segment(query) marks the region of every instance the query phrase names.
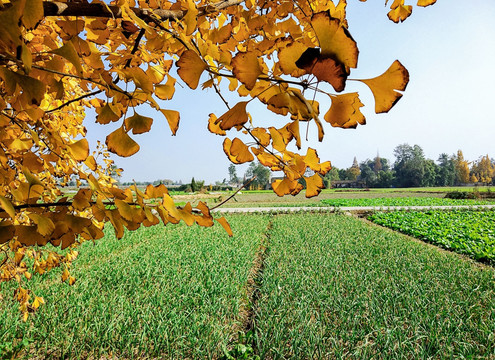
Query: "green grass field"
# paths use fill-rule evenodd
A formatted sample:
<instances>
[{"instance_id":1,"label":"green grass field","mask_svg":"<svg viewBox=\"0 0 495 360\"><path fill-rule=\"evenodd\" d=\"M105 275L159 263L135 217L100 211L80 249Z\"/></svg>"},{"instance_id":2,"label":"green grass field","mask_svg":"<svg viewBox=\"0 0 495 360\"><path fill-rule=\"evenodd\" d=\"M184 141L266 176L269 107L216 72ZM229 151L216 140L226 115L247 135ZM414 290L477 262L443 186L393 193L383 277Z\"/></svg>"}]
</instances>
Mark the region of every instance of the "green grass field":
<instances>
[{"instance_id":1,"label":"green grass field","mask_svg":"<svg viewBox=\"0 0 495 360\"><path fill-rule=\"evenodd\" d=\"M71 287L60 283L59 275L34 280L31 288L47 302L31 320L24 324L11 297L13 285L0 283L0 345L23 348L16 356L20 358L223 358L225 347L234 356L236 349L252 350L263 359L344 358L494 358L495 351L495 269L348 216L306 213L293 215L229 215L235 236L229 239L220 226L207 229L182 225L139 229L117 241L110 233L100 242L83 244L73 272L79 280ZM238 339L238 332L246 331L248 323L253 326L252 337Z\"/></svg>"},{"instance_id":2,"label":"green grass field","mask_svg":"<svg viewBox=\"0 0 495 360\"><path fill-rule=\"evenodd\" d=\"M495 202L487 200L461 199L455 199L432 197L381 197L377 198L354 198L332 199L320 200L326 206L351 207L376 207L399 206L451 206L464 205L468 206L481 205L495 204Z\"/></svg>"}]
</instances>

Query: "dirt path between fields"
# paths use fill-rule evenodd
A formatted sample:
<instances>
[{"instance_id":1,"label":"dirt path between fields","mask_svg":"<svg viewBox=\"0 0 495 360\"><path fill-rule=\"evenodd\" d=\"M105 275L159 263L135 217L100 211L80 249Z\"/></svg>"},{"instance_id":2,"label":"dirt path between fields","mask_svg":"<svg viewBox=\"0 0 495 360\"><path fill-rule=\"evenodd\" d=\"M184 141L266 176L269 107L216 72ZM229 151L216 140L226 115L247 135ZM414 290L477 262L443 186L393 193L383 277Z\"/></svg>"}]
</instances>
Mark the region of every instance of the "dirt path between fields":
<instances>
[{"instance_id":1,"label":"dirt path between fields","mask_svg":"<svg viewBox=\"0 0 495 360\"><path fill-rule=\"evenodd\" d=\"M471 209L476 210L495 209L495 205L457 205L453 206L375 206L353 207L305 207L301 206L271 207L257 207L235 208L231 208L223 207L212 210L212 212L227 213L249 213L272 212L299 212L303 211L326 212L360 212L383 211L412 210L457 210L464 209L468 210Z\"/></svg>"}]
</instances>

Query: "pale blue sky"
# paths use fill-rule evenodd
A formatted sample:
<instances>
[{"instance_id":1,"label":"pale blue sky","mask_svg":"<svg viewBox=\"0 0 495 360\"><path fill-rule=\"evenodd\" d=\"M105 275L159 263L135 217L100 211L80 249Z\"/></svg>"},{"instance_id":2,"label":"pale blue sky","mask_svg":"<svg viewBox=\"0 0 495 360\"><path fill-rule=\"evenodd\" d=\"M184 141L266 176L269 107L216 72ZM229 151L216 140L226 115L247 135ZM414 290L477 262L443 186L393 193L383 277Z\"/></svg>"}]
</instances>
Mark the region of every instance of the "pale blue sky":
<instances>
[{"instance_id":1,"label":"pale blue sky","mask_svg":"<svg viewBox=\"0 0 495 360\"><path fill-rule=\"evenodd\" d=\"M468 160L474 160L487 153L495 157L495 116L493 112L495 77L495 0L438 0L436 4L425 9L415 7L412 16L401 24L393 24L386 16L387 11L382 0L369 0L365 3L350 0L348 8L349 30L357 42L360 52L358 68L351 73L351 78L369 78L381 74L398 58L410 72L410 81L403 97L388 114L374 115L374 103L371 93L364 84L348 82L346 90L359 91L362 101L366 106L361 109L368 123L355 130L336 129L325 123L325 140L318 144L314 130L310 128L308 145L317 149L322 160L330 160L337 168L348 168L355 155L359 161L374 157L377 153L393 162L393 149L400 143L418 144L423 148L427 157L436 160L441 152L452 154L461 149ZM141 181L167 178L187 182L193 177L211 183L228 177L229 162L222 150L223 137L211 134L206 130L208 114L212 112L219 116L227 110L212 89L193 91L177 86L175 98L163 106L181 111L181 121L177 136L172 136L163 116L150 110L145 115L155 118L151 132L134 137L141 147L140 152L129 158L115 158L117 165L124 168L123 181ZM266 125L268 118L276 126L282 126L288 121L265 110L263 106L253 106L248 106L254 120ZM103 138L114 128L94 124L94 118L89 112L86 122L90 143ZM323 96L320 100L320 111L326 112L330 104ZM238 175L242 176L247 166L238 166ZM230 95L229 100L233 106L239 99ZM233 130L230 139L239 135Z\"/></svg>"}]
</instances>

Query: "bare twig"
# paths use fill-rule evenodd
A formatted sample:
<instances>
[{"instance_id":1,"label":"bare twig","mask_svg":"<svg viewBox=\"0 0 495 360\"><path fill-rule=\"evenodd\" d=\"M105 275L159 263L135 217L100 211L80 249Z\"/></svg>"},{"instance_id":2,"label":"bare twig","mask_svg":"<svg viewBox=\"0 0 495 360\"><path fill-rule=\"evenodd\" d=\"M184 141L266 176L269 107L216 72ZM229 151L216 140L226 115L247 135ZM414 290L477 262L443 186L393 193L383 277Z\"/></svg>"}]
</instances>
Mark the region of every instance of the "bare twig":
<instances>
[{"instance_id":1,"label":"bare twig","mask_svg":"<svg viewBox=\"0 0 495 360\"><path fill-rule=\"evenodd\" d=\"M240 187L230 196L225 200L218 204L212 208L210 208L210 211L215 209L221 206L227 202L232 198L240 191L252 182L256 177L256 175L254 176Z\"/></svg>"}]
</instances>

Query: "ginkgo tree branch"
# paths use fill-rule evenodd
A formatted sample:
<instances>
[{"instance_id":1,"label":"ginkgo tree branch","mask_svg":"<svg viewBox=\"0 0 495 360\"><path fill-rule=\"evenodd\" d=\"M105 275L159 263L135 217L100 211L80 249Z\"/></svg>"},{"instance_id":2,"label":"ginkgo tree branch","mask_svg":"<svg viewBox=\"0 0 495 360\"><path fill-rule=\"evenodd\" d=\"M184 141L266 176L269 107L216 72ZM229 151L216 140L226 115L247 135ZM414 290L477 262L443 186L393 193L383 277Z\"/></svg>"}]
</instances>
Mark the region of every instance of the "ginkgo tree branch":
<instances>
[{"instance_id":1,"label":"ginkgo tree branch","mask_svg":"<svg viewBox=\"0 0 495 360\"><path fill-rule=\"evenodd\" d=\"M43 1L44 17L51 17L70 16L87 17L122 18L122 9L118 6L101 3L69 2ZM131 8L132 11L140 18L146 21L152 21L156 19L163 21L168 20L179 20L183 18L187 11L183 10L151 9ZM226 0L218 3L198 8L200 16L216 12L225 8L242 4L245 0Z\"/></svg>"},{"instance_id":2,"label":"ginkgo tree branch","mask_svg":"<svg viewBox=\"0 0 495 360\"><path fill-rule=\"evenodd\" d=\"M213 210L221 206L226 203L236 195L244 188L250 184L256 177L256 175L253 176L253 177L246 182L240 187L231 195L226 199L222 201L222 202L211 208L209 209L212 210Z\"/></svg>"}]
</instances>

